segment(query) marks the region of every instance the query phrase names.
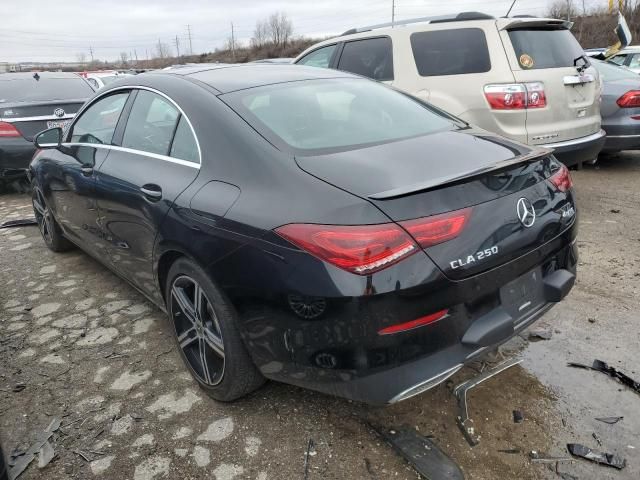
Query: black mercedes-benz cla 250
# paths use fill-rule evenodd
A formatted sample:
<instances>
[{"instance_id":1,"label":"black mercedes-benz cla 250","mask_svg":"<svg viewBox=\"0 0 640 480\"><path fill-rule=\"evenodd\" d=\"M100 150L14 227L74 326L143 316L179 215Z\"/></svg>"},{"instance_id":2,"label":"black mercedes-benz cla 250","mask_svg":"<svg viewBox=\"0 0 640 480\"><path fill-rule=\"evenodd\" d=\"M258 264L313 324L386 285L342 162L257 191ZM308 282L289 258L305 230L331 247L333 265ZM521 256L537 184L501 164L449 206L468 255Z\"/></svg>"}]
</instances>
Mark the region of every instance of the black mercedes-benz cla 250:
<instances>
[{"instance_id":1,"label":"black mercedes-benz cla 250","mask_svg":"<svg viewBox=\"0 0 640 480\"><path fill-rule=\"evenodd\" d=\"M392 403L413 396L443 381L467 363L502 343L533 322L569 292L575 280L577 220L570 175L549 151L525 146L475 128L424 103L381 84L346 73L300 66L251 65L247 66L199 66L126 78L90 98L66 130L45 130L35 140L40 149L30 167L35 213L46 244L56 252L75 244L109 267L168 313L182 357L195 379L215 399L231 401L257 388L267 378L374 404Z\"/></svg>"}]
</instances>

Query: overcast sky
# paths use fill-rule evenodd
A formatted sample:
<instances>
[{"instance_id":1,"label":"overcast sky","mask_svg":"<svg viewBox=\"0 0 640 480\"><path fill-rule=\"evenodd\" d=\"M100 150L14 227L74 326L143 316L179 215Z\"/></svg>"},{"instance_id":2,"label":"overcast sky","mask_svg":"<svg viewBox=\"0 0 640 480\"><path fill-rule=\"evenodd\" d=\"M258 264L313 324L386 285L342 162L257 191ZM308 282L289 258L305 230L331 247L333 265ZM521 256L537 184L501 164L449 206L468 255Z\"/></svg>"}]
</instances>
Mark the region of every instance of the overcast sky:
<instances>
[{"instance_id":1,"label":"overcast sky","mask_svg":"<svg viewBox=\"0 0 640 480\"><path fill-rule=\"evenodd\" d=\"M237 39L245 43L250 39L257 20L264 18L274 11L285 11L293 22L295 35L324 36L341 33L349 28L390 21L392 0L109 0L2 0L0 28L0 62L37 61L76 61L82 52L90 59L90 46L96 59L117 59L122 51L142 59L154 55L158 41L171 45L174 54L176 35L182 53L189 51L187 25L191 26L193 53L208 52L223 45L230 32L233 21ZM512 0L396 0L396 18L400 19L470 10L475 10L504 16ZM542 14L554 0L518 0L513 14ZM607 0L586 0L587 5L605 4Z\"/></svg>"}]
</instances>

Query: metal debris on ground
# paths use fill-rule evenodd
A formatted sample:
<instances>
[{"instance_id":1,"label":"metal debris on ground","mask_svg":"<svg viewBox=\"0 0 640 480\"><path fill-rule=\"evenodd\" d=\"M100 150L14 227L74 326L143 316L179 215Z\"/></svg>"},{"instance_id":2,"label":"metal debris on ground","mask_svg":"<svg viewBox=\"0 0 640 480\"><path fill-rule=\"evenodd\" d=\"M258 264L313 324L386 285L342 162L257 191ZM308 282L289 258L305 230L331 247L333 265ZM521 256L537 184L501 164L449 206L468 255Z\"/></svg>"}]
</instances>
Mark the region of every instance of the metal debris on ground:
<instances>
[{"instance_id":1,"label":"metal debris on ground","mask_svg":"<svg viewBox=\"0 0 640 480\"><path fill-rule=\"evenodd\" d=\"M43 468L47 466L54 457L55 453L53 447L49 441L46 441L42 446L39 451L38 466L39 468Z\"/></svg>"},{"instance_id":2,"label":"metal debris on ground","mask_svg":"<svg viewBox=\"0 0 640 480\"><path fill-rule=\"evenodd\" d=\"M454 388L453 393L456 398L458 403L459 413L456 418L456 422L470 446L476 446L480 440L480 436L476 434L473 424L473 420L469 416L467 402L467 392L481 383L506 370L522 362L522 359L510 359L488 370L483 373L464 382L458 385Z\"/></svg>"},{"instance_id":3,"label":"metal debris on ground","mask_svg":"<svg viewBox=\"0 0 640 480\"><path fill-rule=\"evenodd\" d=\"M568 366L572 367L598 371L618 380L621 383L631 389L640 395L640 384L622 372L614 368L609 366L606 362L596 359L591 366L579 363L569 362Z\"/></svg>"},{"instance_id":4,"label":"metal debris on ground","mask_svg":"<svg viewBox=\"0 0 640 480\"><path fill-rule=\"evenodd\" d=\"M464 480L464 476L459 466L450 459L435 443L412 428L405 426L391 430L371 426L371 428L387 442L421 475L428 480Z\"/></svg>"},{"instance_id":5,"label":"metal debris on ground","mask_svg":"<svg viewBox=\"0 0 640 480\"><path fill-rule=\"evenodd\" d=\"M513 419L514 423L522 423L524 420L524 415L522 411L518 410L513 410Z\"/></svg>"},{"instance_id":6,"label":"metal debris on ground","mask_svg":"<svg viewBox=\"0 0 640 480\"><path fill-rule=\"evenodd\" d=\"M625 417L621 416L614 416L610 417L596 417L595 420L612 425L617 423L623 419Z\"/></svg>"},{"instance_id":7,"label":"metal debris on ground","mask_svg":"<svg viewBox=\"0 0 640 480\"><path fill-rule=\"evenodd\" d=\"M553 333L551 329L537 329L529 332L529 341L550 340L552 337Z\"/></svg>"},{"instance_id":8,"label":"metal debris on ground","mask_svg":"<svg viewBox=\"0 0 640 480\"><path fill-rule=\"evenodd\" d=\"M313 439L309 439L305 455L304 466L304 480L308 480L308 476L310 460L311 453L315 446L314 443Z\"/></svg>"},{"instance_id":9,"label":"metal debris on ground","mask_svg":"<svg viewBox=\"0 0 640 480\"><path fill-rule=\"evenodd\" d=\"M37 439L22 456L19 457L9 471L9 479L14 480L20 476L33 460L40 451L45 443L47 443L55 431L59 429L61 422L62 421L57 417L52 420L47 428L36 435Z\"/></svg>"},{"instance_id":10,"label":"metal debris on ground","mask_svg":"<svg viewBox=\"0 0 640 480\"><path fill-rule=\"evenodd\" d=\"M523 452L519 449L500 449L496 451L500 452L498 453L515 454L519 454Z\"/></svg>"},{"instance_id":11,"label":"metal debris on ground","mask_svg":"<svg viewBox=\"0 0 640 480\"><path fill-rule=\"evenodd\" d=\"M542 455L536 451L532 451L529 453L529 457L532 463L543 463L547 464L568 463L572 463L574 460L570 457L554 457Z\"/></svg>"},{"instance_id":12,"label":"metal debris on ground","mask_svg":"<svg viewBox=\"0 0 640 480\"><path fill-rule=\"evenodd\" d=\"M37 222L35 218L27 218L25 219L9 220L4 222L0 224L0 229L7 228L23 226L28 226L37 225Z\"/></svg>"},{"instance_id":13,"label":"metal debris on ground","mask_svg":"<svg viewBox=\"0 0 640 480\"><path fill-rule=\"evenodd\" d=\"M626 468L626 460L615 454L600 452L580 444L571 443L567 445L567 449L572 455L586 459L596 463L620 469Z\"/></svg>"},{"instance_id":14,"label":"metal debris on ground","mask_svg":"<svg viewBox=\"0 0 640 480\"><path fill-rule=\"evenodd\" d=\"M595 439L599 446L602 446L602 442L598 435L594 432L593 431L592 436Z\"/></svg>"}]
</instances>

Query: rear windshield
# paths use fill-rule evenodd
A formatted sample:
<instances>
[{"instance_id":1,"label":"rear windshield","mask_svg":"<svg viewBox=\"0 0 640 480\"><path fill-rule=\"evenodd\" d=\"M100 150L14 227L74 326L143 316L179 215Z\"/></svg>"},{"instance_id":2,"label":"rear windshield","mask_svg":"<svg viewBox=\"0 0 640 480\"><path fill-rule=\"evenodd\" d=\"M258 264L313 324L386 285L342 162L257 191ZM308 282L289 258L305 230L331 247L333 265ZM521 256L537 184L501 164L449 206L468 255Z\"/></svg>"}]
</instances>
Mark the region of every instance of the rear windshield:
<instances>
[{"instance_id":1,"label":"rear windshield","mask_svg":"<svg viewBox=\"0 0 640 480\"><path fill-rule=\"evenodd\" d=\"M384 143L456 127L455 120L440 113L405 95L378 83L362 79L328 79L272 85L240 91L223 96L226 101L257 130L279 147L286 145L295 151L344 150L375 144Z\"/></svg>"},{"instance_id":2,"label":"rear windshield","mask_svg":"<svg viewBox=\"0 0 640 480\"><path fill-rule=\"evenodd\" d=\"M592 64L599 72L603 80L612 81L627 79L637 80L640 84L640 78L638 74L626 68L617 65L596 60L591 60Z\"/></svg>"},{"instance_id":3,"label":"rear windshield","mask_svg":"<svg viewBox=\"0 0 640 480\"><path fill-rule=\"evenodd\" d=\"M0 77L0 103L11 102L24 102L58 100L86 99L94 93L94 92L87 82L80 78L51 78L41 77L39 81L31 77L5 80Z\"/></svg>"},{"instance_id":4,"label":"rear windshield","mask_svg":"<svg viewBox=\"0 0 640 480\"><path fill-rule=\"evenodd\" d=\"M509 31L509 36L516 54L521 69L538 69L568 67L574 66L576 59L584 55L584 51L570 31L565 29L518 29Z\"/></svg>"}]
</instances>

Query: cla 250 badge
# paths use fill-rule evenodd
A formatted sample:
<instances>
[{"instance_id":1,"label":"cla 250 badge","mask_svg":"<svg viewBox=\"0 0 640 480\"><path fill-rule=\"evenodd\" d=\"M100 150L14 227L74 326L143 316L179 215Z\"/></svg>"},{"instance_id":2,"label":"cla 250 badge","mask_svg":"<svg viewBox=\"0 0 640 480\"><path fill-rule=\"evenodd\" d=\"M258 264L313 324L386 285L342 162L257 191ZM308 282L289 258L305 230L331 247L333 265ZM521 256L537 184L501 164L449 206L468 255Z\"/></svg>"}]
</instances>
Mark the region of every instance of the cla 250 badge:
<instances>
[{"instance_id":1,"label":"cla 250 badge","mask_svg":"<svg viewBox=\"0 0 640 480\"><path fill-rule=\"evenodd\" d=\"M451 269L455 269L467 266L481 260L497 254L499 251L498 246L492 246L492 247L485 249L474 254L470 254L464 259L458 259L450 262Z\"/></svg>"}]
</instances>

